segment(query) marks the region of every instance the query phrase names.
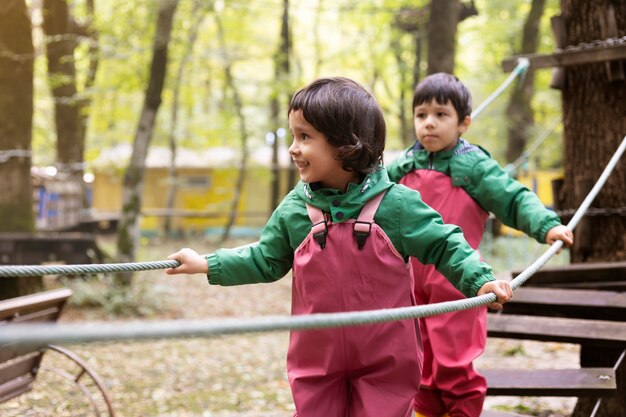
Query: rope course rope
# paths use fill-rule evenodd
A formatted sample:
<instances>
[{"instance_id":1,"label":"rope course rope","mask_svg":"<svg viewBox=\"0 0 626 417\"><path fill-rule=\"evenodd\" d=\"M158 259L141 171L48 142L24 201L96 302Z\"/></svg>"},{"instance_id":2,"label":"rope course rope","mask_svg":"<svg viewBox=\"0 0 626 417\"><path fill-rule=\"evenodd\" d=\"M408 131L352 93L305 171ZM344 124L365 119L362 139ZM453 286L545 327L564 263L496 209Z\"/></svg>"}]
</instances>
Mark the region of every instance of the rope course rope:
<instances>
[{"instance_id":1,"label":"rope course rope","mask_svg":"<svg viewBox=\"0 0 626 417\"><path fill-rule=\"evenodd\" d=\"M529 68L530 62L527 58L519 58L518 63L511 73L503 83L472 112L470 117L473 120L490 104L501 94L502 94L514 80L515 78L524 74L527 70Z\"/></svg>"},{"instance_id":2,"label":"rope course rope","mask_svg":"<svg viewBox=\"0 0 626 417\"><path fill-rule=\"evenodd\" d=\"M179 320L117 323L95 322L84 324L22 324L6 325L0 333L0 343L28 344L39 343L79 343L103 341L156 339L157 338L208 337L217 335L274 331L283 330L304 330L376 323L429 316L473 308L496 301L496 295L492 293L466 299L427 305L391 309L289 316L268 316L250 319L223 319L197 321ZM567 226L573 230L580 220L605 183L626 149L626 135L594 186L582 203ZM510 283L513 290L517 289L562 248L563 242L558 240L542 255ZM0 268L0 276L20 276L23 272L31 275L45 273L51 268L58 273L62 271L77 271L76 266L41 267L9 266ZM108 266L117 270L131 267L133 271L145 268L158 269L177 265L177 261L161 261L130 264L117 264ZM88 271L80 266L79 271Z\"/></svg>"},{"instance_id":3,"label":"rope course rope","mask_svg":"<svg viewBox=\"0 0 626 417\"><path fill-rule=\"evenodd\" d=\"M7 150L4 150L0 151L0 163L8 162L7 161L11 158L13 157L24 158L33 156L31 150L25 149L11 149Z\"/></svg>"},{"instance_id":4,"label":"rope course rope","mask_svg":"<svg viewBox=\"0 0 626 417\"><path fill-rule=\"evenodd\" d=\"M505 168L510 174L514 174L518 170L520 166L528 160L530 156L534 154L548 137L550 137L557 127L562 121L562 117L554 118L549 128L544 131L544 133L536 138L527 149L523 151L521 155L513 162L507 165Z\"/></svg>"}]
</instances>

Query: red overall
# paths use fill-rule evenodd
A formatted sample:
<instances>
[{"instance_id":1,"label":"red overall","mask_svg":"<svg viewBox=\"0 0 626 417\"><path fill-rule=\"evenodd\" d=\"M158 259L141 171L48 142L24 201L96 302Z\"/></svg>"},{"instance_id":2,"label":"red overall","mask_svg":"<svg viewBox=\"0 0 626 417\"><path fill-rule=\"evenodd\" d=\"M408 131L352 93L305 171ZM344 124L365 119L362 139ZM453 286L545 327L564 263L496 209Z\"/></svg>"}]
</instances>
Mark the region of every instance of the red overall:
<instances>
[{"instance_id":1,"label":"red overall","mask_svg":"<svg viewBox=\"0 0 626 417\"><path fill-rule=\"evenodd\" d=\"M428 417L440 417L447 412L450 417L478 417L481 412L487 387L485 379L473 369L472 362L485 351L487 308L483 307L420 319L420 329L424 345L424 364L420 391L415 400L415 410ZM465 238L473 249L478 249L488 215L461 187L453 187L450 177L437 171L424 169L414 171L403 177L400 183L419 191L424 202L440 213L445 223L461 226ZM435 303L466 298L448 280L435 270L432 265L424 265L412 257L411 264L416 285L415 297L419 304Z\"/></svg>"},{"instance_id":2,"label":"red overall","mask_svg":"<svg viewBox=\"0 0 626 417\"><path fill-rule=\"evenodd\" d=\"M406 417L412 413L412 400L418 391L421 373L422 351L416 319L385 323L317 330L295 331L291 333L287 361L288 375L298 417ZM293 315L380 309L415 305L411 275L409 269L382 229L372 221L384 192L364 205L358 219L340 223L329 223L319 209L307 206L313 225L312 230L295 252L293 266L292 311ZM355 230L369 230L371 225L371 232L359 250Z\"/></svg>"}]
</instances>

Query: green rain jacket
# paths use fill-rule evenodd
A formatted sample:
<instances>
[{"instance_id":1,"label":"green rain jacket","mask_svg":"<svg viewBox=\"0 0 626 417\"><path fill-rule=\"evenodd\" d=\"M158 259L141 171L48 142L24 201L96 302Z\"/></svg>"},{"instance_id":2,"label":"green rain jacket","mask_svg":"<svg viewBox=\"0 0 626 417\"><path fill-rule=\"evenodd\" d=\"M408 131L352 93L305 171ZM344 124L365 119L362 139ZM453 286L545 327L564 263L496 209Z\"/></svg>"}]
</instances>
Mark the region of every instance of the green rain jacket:
<instances>
[{"instance_id":1,"label":"green rain jacket","mask_svg":"<svg viewBox=\"0 0 626 417\"><path fill-rule=\"evenodd\" d=\"M427 151L419 146L413 146L405 151L387 167L390 179L396 182L409 173L418 169L433 169L451 177L452 186L461 187L485 210L492 213L506 225L522 231L541 243L545 243L545 236L550 229L562 223L554 211L548 210L534 193L520 183L509 176L490 155L487 151L460 138L456 147L452 150L433 153Z\"/></svg>"},{"instance_id":2,"label":"green rain jacket","mask_svg":"<svg viewBox=\"0 0 626 417\"><path fill-rule=\"evenodd\" d=\"M275 210L262 232L259 241L239 248L221 249L207 256L209 271L209 283L224 286L270 282L280 279L291 269L295 251L309 233L312 225L308 216L305 202L329 213L335 223L357 218L364 203L386 189L386 194L375 216L374 220L386 233L396 249L406 261L411 255L426 264L432 264L458 289L468 297L475 296L482 285L495 279L491 267L480 261L479 255L466 242L459 227L444 224L439 214L424 203L418 193L404 186L390 182L386 169L382 168L369 175L359 184L350 184L345 194L332 189L313 190L310 184L299 182Z\"/></svg>"}]
</instances>

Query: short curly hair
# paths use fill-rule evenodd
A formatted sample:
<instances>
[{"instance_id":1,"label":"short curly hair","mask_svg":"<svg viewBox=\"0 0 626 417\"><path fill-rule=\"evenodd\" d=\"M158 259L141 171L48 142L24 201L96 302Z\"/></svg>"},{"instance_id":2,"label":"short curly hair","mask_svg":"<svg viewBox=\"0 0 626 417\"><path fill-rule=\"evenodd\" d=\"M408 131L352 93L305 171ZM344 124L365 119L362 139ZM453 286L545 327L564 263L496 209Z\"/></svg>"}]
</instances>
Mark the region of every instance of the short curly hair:
<instances>
[{"instance_id":1,"label":"short curly hair","mask_svg":"<svg viewBox=\"0 0 626 417\"><path fill-rule=\"evenodd\" d=\"M413 102L413 109L422 104L431 102L434 99L437 103L445 105L449 101L451 102L456 111L460 123L467 116L471 116L472 106L472 100L470 92L467 88L456 76L446 73L441 72L432 74L424 78L417 86L414 93Z\"/></svg>"},{"instance_id":2,"label":"short curly hair","mask_svg":"<svg viewBox=\"0 0 626 417\"><path fill-rule=\"evenodd\" d=\"M300 110L305 120L317 130L322 133L330 144L339 149L338 158L342 163L343 169L365 174L374 172L381 163L386 139L386 125L382 111L378 102L366 89L356 82L350 79L342 77L331 77L317 79L307 86L298 91L292 98L289 105L288 114Z\"/></svg>"}]
</instances>

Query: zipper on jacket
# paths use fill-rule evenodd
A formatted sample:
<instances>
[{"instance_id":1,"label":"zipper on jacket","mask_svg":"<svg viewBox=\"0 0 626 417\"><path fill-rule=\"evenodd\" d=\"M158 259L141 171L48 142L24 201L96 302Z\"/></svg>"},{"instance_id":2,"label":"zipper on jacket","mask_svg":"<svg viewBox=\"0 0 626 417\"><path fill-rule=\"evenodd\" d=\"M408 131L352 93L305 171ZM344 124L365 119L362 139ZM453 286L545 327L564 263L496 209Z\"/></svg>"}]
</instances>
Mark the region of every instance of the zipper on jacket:
<instances>
[{"instance_id":1,"label":"zipper on jacket","mask_svg":"<svg viewBox=\"0 0 626 417\"><path fill-rule=\"evenodd\" d=\"M428 168L429 170L433 170L434 168L434 159L435 153L430 152L428 158Z\"/></svg>"}]
</instances>

